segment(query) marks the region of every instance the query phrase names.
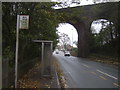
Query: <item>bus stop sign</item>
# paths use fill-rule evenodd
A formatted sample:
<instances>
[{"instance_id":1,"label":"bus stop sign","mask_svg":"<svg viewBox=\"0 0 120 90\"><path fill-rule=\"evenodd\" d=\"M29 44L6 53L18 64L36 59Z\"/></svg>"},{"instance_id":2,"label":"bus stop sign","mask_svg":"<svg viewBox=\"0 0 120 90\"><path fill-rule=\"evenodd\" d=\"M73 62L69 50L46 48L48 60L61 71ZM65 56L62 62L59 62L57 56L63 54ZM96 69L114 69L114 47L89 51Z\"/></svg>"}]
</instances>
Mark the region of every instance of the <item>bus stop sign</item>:
<instances>
[{"instance_id":1,"label":"bus stop sign","mask_svg":"<svg viewBox=\"0 0 120 90\"><path fill-rule=\"evenodd\" d=\"M19 15L19 29L28 29L29 27L29 15Z\"/></svg>"}]
</instances>

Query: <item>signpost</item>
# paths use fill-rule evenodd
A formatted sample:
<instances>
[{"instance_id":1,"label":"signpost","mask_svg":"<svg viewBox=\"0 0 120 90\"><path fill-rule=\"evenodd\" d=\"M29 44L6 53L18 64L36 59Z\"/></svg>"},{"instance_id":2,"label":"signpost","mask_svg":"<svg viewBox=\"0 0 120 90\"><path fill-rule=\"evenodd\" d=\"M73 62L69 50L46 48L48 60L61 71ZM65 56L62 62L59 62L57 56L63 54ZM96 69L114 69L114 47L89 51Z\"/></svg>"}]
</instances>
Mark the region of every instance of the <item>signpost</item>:
<instances>
[{"instance_id":1,"label":"signpost","mask_svg":"<svg viewBox=\"0 0 120 90\"><path fill-rule=\"evenodd\" d=\"M29 27L29 15L17 15L17 25L16 30L17 28L16 33L16 48L15 61L15 88L17 88L17 80L18 76L17 78L18 74L18 54L19 40L19 29L28 29Z\"/></svg>"}]
</instances>

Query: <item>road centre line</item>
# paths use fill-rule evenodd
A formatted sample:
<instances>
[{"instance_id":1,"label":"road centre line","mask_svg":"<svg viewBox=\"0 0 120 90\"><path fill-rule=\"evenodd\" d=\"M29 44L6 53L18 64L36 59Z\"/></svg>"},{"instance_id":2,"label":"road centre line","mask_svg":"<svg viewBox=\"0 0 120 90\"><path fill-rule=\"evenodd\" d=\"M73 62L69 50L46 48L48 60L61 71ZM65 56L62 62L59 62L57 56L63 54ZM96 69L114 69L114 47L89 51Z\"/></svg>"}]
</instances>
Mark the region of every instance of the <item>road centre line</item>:
<instances>
[{"instance_id":1,"label":"road centre line","mask_svg":"<svg viewBox=\"0 0 120 90\"><path fill-rule=\"evenodd\" d=\"M108 79L102 76L98 76L101 78L105 80L106 80Z\"/></svg>"},{"instance_id":2,"label":"road centre line","mask_svg":"<svg viewBox=\"0 0 120 90\"><path fill-rule=\"evenodd\" d=\"M112 78L117 80L119 79L113 76L103 72L97 69L95 70L99 72Z\"/></svg>"},{"instance_id":3,"label":"road centre line","mask_svg":"<svg viewBox=\"0 0 120 90\"><path fill-rule=\"evenodd\" d=\"M89 66L85 64L81 64L84 66L88 68L89 68Z\"/></svg>"},{"instance_id":4,"label":"road centre line","mask_svg":"<svg viewBox=\"0 0 120 90\"><path fill-rule=\"evenodd\" d=\"M95 75L97 74L94 72L90 72Z\"/></svg>"}]
</instances>

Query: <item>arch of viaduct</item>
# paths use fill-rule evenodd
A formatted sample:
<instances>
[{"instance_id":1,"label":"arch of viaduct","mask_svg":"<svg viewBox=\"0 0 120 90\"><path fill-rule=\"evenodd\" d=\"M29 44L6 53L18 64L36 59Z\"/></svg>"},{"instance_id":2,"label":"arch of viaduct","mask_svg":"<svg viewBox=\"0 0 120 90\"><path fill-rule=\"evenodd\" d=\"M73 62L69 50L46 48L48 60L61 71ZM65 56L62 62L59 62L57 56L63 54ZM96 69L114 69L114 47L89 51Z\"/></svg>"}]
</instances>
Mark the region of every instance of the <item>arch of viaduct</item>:
<instances>
[{"instance_id":1,"label":"arch of viaduct","mask_svg":"<svg viewBox=\"0 0 120 90\"><path fill-rule=\"evenodd\" d=\"M85 57L89 54L89 50L90 46L89 47L90 35L91 34L90 30L92 22L98 19L105 19L113 22L117 30L118 28L118 14L119 6L119 2L111 2L107 3L104 3L92 5L82 6L67 8L59 9L55 10L59 13L62 13L64 19L60 19L62 24L64 22L72 24L76 29L78 33L78 57Z\"/></svg>"}]
</instances>

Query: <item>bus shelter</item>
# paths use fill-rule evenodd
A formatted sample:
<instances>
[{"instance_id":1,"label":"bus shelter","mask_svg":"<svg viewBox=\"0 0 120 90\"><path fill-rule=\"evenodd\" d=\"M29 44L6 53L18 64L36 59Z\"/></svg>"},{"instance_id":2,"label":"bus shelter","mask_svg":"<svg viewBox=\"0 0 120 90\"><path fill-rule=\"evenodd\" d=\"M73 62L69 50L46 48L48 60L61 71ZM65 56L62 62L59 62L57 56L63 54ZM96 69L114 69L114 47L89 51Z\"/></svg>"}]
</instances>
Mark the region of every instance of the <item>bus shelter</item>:
<instances>
[{"instance_id":1,"label":"bus shelter","mask_svg":"<svg viewBox=\"0 0 120 90\"><path fill-rule=\"evenodd\" d=\"M51 76L51 68L52 70L51 61L52 57L53 45L53 41L39 40L33 40L33 42L42 44L41 51L41 66L42 64L41 71L41 75L47 77Z\"/></svg>"}]
</instances>

